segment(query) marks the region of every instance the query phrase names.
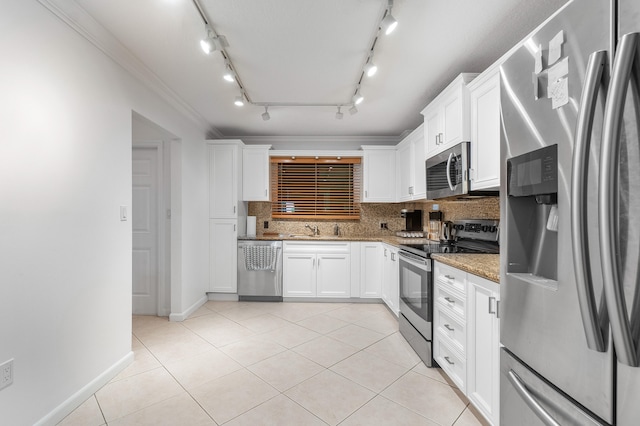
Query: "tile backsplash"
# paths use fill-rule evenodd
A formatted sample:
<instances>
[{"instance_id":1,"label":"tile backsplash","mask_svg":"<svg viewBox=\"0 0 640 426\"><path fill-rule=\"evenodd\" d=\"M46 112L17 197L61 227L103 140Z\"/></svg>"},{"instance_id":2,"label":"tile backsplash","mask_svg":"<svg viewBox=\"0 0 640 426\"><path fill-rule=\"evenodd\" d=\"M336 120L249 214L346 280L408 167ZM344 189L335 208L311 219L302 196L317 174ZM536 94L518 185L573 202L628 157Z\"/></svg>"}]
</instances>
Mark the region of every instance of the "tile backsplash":
<instances>
[{"instance_id":1,"label":"tile backsplash","mask_svg":"<svg viewBox=\"0 0 640 426\"><path fill-rule=\"evenodd\" d=\"M274 233L305 234L310 232L304 225L318 226L320 235L332 235L334 231L334 225L338 224L342 236L367 236L394 235L396 231L404 230L405 219L401 217L400 210L405 208L411 211L416 210L423 210L423 229L427 232L428 222L428 215L434 204L439 205L439 210L443 212L444 220L473 219L500 219L499 202L499 197L482 197L484 198L453 200L426 201L403 203L361 203L361 218L357 220L310 220L288 219L271 219L271 202L249 202L248 209L248 215L257 217L257 233L262 234L266 232ZM386 223L388 229L381 229L380 223ZM265 221L269 222L268 230L263 227Z\"/></svg>"}]
</instances>

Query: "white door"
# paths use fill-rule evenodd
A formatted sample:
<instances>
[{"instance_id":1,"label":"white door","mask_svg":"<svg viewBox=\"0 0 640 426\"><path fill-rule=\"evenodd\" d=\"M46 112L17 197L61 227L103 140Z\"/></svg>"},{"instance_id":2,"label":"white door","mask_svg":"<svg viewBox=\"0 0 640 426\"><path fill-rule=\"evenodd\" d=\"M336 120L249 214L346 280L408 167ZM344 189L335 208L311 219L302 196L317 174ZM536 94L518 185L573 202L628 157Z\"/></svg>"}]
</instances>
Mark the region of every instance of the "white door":
<instances>
[{"instance_id":1,"label":"white door","mask_svg":"<svg viewBox=\"0 0 640 426\"><path fill-rule=\"evenodd\" d=\"M157 298L159 283L158 238L159 153L157 148L136 148L132 149L132 182L133 186L132 209L133 255L133 314L152 315L157 315Z\"/></svg>"}]
</instances>

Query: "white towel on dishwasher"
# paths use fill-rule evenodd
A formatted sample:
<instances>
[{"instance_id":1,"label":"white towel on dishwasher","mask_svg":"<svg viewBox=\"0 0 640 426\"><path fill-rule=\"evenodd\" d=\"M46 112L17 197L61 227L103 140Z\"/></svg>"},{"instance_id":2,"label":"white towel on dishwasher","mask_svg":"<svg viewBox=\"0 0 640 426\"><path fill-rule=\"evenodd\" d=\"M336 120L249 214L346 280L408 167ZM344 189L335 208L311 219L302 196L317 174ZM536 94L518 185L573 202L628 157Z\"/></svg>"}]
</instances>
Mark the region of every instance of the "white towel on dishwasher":
<instances>
[{"instance_id":1,"label":"white towel on dishwasher","mask_svg":"<svg viewBox=\"0 0 640 426\"><path fill-rule=\"evenodd\" d=\"M243 249L245 260L245 266L248 271L267 270L275 270L277 261L278 247L264 245L266 246L244 246Z\"/></svg>"}]
</instances>

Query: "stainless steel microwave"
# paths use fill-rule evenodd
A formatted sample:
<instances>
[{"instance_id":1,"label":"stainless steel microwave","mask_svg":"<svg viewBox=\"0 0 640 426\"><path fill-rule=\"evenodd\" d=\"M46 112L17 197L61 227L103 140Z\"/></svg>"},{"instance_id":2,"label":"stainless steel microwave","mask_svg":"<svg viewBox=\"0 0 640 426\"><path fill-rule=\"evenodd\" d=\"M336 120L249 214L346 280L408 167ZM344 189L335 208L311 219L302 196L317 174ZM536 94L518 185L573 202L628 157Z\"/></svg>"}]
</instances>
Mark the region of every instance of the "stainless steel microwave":
<instances>
[{"instance_id":1,"label":"stainless steel microwave","mask_svg":"<svg viewBox=\"0 0 640 426\"><path fill-rule=\"evenodd\" d=\"M470 163L469 158L470 146L470 142L463 142L426 160L426 175L427 199L432 200L454 196L469 194L469 167Z\"/></svg>"}]
</instances>

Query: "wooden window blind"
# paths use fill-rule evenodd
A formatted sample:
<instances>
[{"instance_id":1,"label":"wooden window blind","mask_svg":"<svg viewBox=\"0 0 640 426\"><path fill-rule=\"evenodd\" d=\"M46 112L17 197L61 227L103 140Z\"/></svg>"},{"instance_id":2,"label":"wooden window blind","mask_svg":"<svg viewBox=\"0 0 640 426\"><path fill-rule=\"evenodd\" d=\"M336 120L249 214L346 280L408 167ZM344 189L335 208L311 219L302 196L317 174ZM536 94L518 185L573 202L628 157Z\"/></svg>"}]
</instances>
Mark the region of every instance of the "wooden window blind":
<instances>
[{"instance_id":1,"label":"wooden window blind","mask_svg":"<svg viewBox=\"0 0 640 426\"><path fill-rule=\"evenodd\" d=\"M271 157L271 174L272 218L331 219L360 219L361 163L361 158L299 157Z\"/></svg>"}]
</instances>

